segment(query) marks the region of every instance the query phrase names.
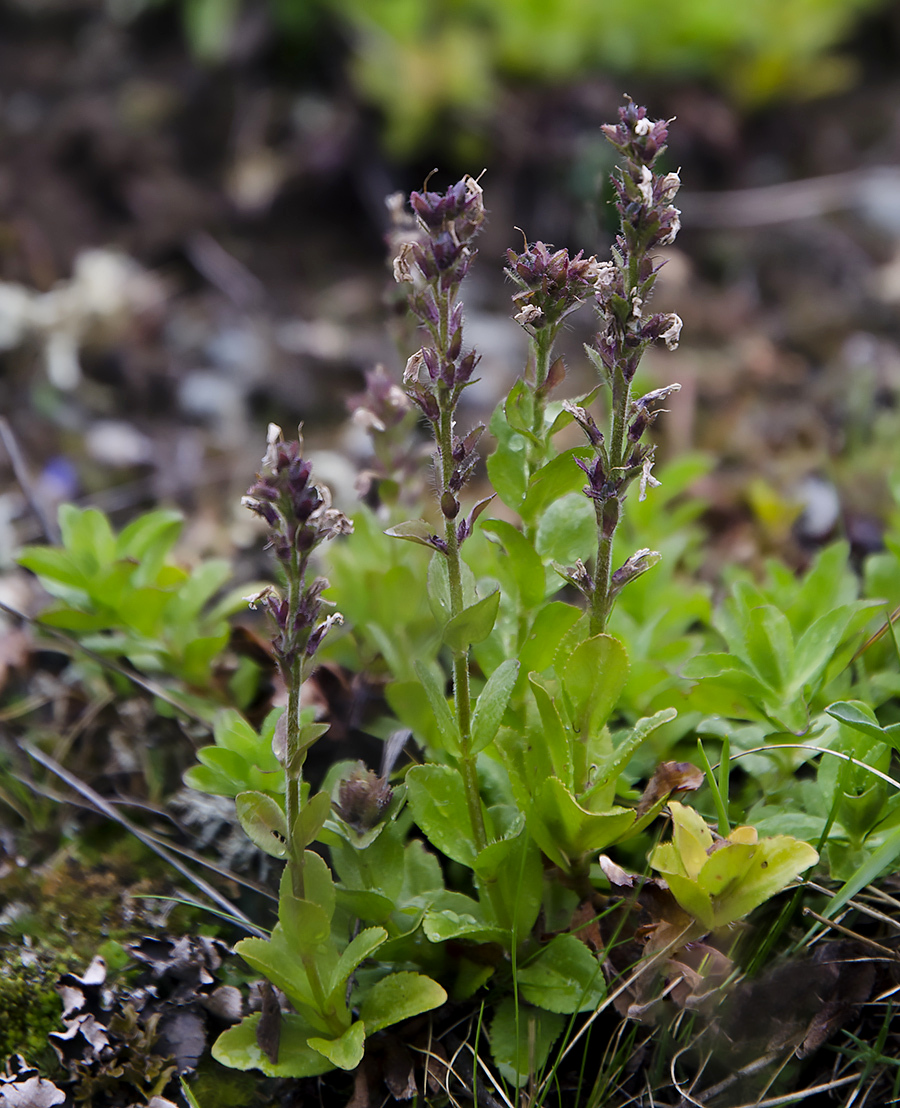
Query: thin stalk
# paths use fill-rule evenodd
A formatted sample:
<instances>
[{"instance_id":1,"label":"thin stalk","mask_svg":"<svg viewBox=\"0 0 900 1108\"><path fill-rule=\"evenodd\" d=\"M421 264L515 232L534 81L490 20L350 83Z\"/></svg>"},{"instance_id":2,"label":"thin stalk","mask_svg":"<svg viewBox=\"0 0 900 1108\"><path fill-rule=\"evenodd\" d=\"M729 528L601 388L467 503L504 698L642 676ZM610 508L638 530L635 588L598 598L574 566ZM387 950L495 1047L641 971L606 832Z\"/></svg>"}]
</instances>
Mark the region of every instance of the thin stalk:
<instances>
[{"instance_id":1,"label":"thin stalk","mask_svg":"<svg viewBox=\"0 0 900 1108\"><path fill-rule=\"evenodd\" d=\"M535 385L533 396L533 409L532 432L543 444L546 403L546 396L544 388L549 373L551 352L555 336L555 328L546 327L537 331L533 347L535 355L534 369ZM529 477L543 464L545 450L533 442L529 442L528 449Z\"/></svg>"},{"instance_id":2,"label":"thin stalk","mask_svg":"<svg viewBox=\"0 0 900 1108\"><path fill-rule=\"evenodd\" d=\"M285 814L287 833L287 851L294 895L301 899L305 899L303 851L297 852L293 838L293 830L300 808L301 782L301 771L297 765L300 737L300 697L303 680L303 658L298 656L292 659L287 679L289 699L286 714L285 770L286 781L285 798ZM288 574L288 600L287 633L291 635L295 626L305 574L306 560L302 559L298 551L293 549Z\"/></svg>"},{"instance_id":3,"label":"thin stalk","mask_svg":"<svg viewBox=\"0 0 900 1108\"><path fill-rule=\"evenodd\" d=\"M468 649L453 652L453 683L455 707L460 734L461 768L470 820L477 849L481 851L487 844L487 836L482 812L475 760L471 752L471 698L468 665ZM454 520L446 519L445 526L451 619L464 609L460 554ZM441 412L438 446L441 460L443 489L447 490L452 472L452 411L446 405Z\"/></svg>"}]
</instances>

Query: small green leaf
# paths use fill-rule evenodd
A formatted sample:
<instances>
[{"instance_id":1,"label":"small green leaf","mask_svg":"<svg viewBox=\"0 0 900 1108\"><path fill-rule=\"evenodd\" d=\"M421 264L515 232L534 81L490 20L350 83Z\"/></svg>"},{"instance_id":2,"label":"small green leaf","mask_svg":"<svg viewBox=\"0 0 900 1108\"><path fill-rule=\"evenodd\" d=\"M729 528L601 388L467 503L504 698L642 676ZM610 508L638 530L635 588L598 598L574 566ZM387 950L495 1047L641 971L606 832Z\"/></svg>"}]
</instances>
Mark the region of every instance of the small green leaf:
<instances>
[{"instance_id":1,"label":"small green leaf","mask_svg":"<svg viewBox=\"0 0 900 1108\"><path fill-rule=\"evenodd\" d=\"M604 813L590 812L579 805L571 793L558 778L552 777L538 785L529 817L529 828L537 844L548 857L568 873L587 855L603 849L620 838L635 823L635 811L617 806Z\"/></svg>"},{"instance_id":2,"label":"small green leaf","mask_svg":"<svg viewBox=\"0 0 900 1108\"><path fill-rule=\"evenodd\" d=\"M537 1009L523 1003L517 1003L513 997L508 997L497 1006L490 1028L491 1051L497 1068L503 1077L518 1087L537 1077L547 1062L551 1048L561 1033L566 1022L562 1015Z\"/></svg>"},{"instance_id":3,"label":"small green leaf","mask_svg":"<svg viewBox=\"0 0 900 1108\"><path fill-rule=\"evenodd\" d=\"M464 940L471 943L486 943L493 942L508 946L510 935L507 929L488 924L467 913L458 913L450 909L431 909L424 914L423 931L430 942L437 943L458 940Z\"/></svg>"},{"instance_id":4,"label":"small green leaf","mask_svg":"<svg viewBox=\"0 0 900 1108\"><path fill-rule=\"evenodd\" d=\"M365 991L359 1001L359 1016L364 1022L369 1034L443 1005L447 999L446 991L436 982L427 976L411 972L399 972L383 978Z\"/></svg>"},{"instance_id":5,"label":"small green leaf","mask_svg":"<svg viewBox=\"0 0 900 1108\"><path fill-rule=\"evenodd\" d=\"M108 518L99 510L95 508L79 509L72 505L64 504L59 507L58 518L64 545L87 573L92 573L114 561L116 556L116 542Z\"/></svg>"},{"instance_id":6,"label":"small green leaf","mask_svg":"<svg viewBox=\"0 0 900 1108\"><path fill-rule=\"evenodd\" d=\"M787 686L794 665L794 646L791 630L786 616L770 603L750 610L744 626L748 656L755 670L764 681L774 689L780 692Z\"/></svg>"},{"instance_id":7,"label":"small green leaf","mask_svg":"<svg viewBox=\"0 0 900 1108\"><path fill-rule=\"evenodd\" d=\"M535 609L543 602L545 591L545 578L544 567L540 557L532 545L522 532L507 521L490 519L481 526L484 532L497 536L506 552L518 590L521 608L528 611Z\"/></svg>"},{"instance_id":8,"label":"small green leaf","mask_svg":"<svg viewBox=\"0 0 900 1108\"><path fill-rule=\"evenodd\" d=\"M293 841L295 849L301 850L317 839L323 826L331 811L331 796L325 792L319 792L310 798L300 809L295 820L293 834Z\"/></svg>"},{"instance_id":9,"label":"small green leaf","mask_svg":"<svg viewBox=\"0 0 900 1108\"><path fill-rule=\"evenodd\" d=\"M486 465L491 484L504 503L514 510L518 509L525 495L528 474L527 447L526 440L509 426L502 402L496 408L491 418L489 428L497 443L495 450L488 458Z\"/></svg>"},{"instance_id":10,"label":"small green leaf","mask_svg":"<svg viewBox=\"0 0 900 1108\"><path fill-rule=\"evenodd\" d=\"M596 735L608 719L617 704L628 675L628 659L623 645L618 639L606 634L600 634L581 643L561 666L564 689L572 702L572 720L576 730L587 736Z\"/></svg>"},{"instance_id":11,"label":"small green leaf","mask_svg":"<svg viewBox=\"0 0 900 1108\"><path fill-rule=\"evenodd\" d=\"M490 906L496 919L511 935L513 943L530 933L540 911L543 893L543 867L540 851L523 825L518 834L490 843L478 853L473 865L480 882L482 900Z\"/></svg>"},{"instance_id":12,"label":"small green leaf","mask_svg":"<svg viewBox=\"0 0 900 1108\"><path fill-rule=\"evenodd\" d=\"M678 715L676 708L664 708L651 717L640 719L629 734L618 744L612 754L597 771L597 785L601 787L618 777L646 740L654 731L675 719Z\"/></svg>"},{"instance_id":13,"label":"small green leaf","mask_svg":"<svg viewBox=\"0 0 900 1108\"><path fill-rule=\"evenodd\" d=\"M496 735L518 675L519 663L513 659L507 659L492 673L476 701L471 724L472 738L471 753L476 754L490 745Z\"/></svg>"},{"instance_id":14,"label":"small green leaf","mask_svg":"<svg viewBox=\"0 0 900 1108\"><path fill-rule=\"evenodd\" d=\"M597 540L597 522L592 502L580 492L570 492L548 505L540 517L534 544L541 557L551 562L558 562L564 565L572 565L578 559L587 560L592 554L596 554ZM584 477L583 471L578 470L583 483Z\"/></svg>"},{"instance_id":15,"label":"small green leaf","mask_svg":"<svg viewBox=\"0 0 900 1108\"><path fill-rule=\"evenodd\" d=\"M360 964L385 942L388 937L388 932L382 927L375 926L362 930L349 943L342 953L333 974L329 993L336 988L344 988L347 980Z\"/></svg>"},{"instance_id":16,"label":"small green leaf","mask_svg":"<svg viewBox=\"0 0 900 1108\"><path fill-rule=\"evenodd\" d=\"M459 772L452 767L430 764L413 767L407 774L408 803L416 822L432 844L446 856L464 865L471 866L475 857L475 849L469 837L469 815L463 782Z\"/></svg>"},{"instance_id":17,"label":"small green leaf","mask_svg":"<svg viewBox=\"0 0 900 1108\"><path fill-rule=\"evenodd\" d=\"M604 979L599 961L577 937L571 934L562 934L554 938L539 954L517 970L516 977L519 994L527 1001L537 1007L561 1014L572 1014L595 1008L602 1000L606 992Z\"/></svg>"},{"instance_id":18,"label":"small green leaf","mask_svg":"<svg viewBox=\"0 0 900 1108\"><path fill-rule=\"evenodd\" d=\"M302 955L310 954L329 938L332 918L335 909L336 891L329 867L321 856L307 849L303 856L303 899L294 894L292 866L285 867L281 878L279 902L279 920L287 943L290 949Z\"/></svg>"},{"instance_id":19,"label":"small green leaf","mask_svg":"<svg viewBox=\"0 0 900 1108\"><path fill-rule=\"evenodd\" d=\"M525 499L521 506L520 513L524 521L530 525L538 522L550 504L569 493L578 492L585 485L585 474L575 462L575 458L590 459L593 453L591 447L579 447L565 451L538 470L529 483Z\"/></svg>"},{"instance_id":20,"label":"small green leaf","mask_svg":"<svg viewBox=\"0 0 900 1108\"><path fill-rule=\"evenodd\" d=\"M543 732L539 740L542 751L537 757L549 756L553 774L565 783L568 788L574 788L574 764L571 747L573 737L560 718L556 703L553 697L540 681L536 674L531 674L528 679L538 707Z\"/></svg>"},{"instance_id":21,"label":"small green leaf","mask_svg":"<svg viewBox=\"0 0 900 1108\"><path fill-rule=\"evenodd\" d=\"M441 741L445 749L454 754L460 751L460 735L458 725L443 690L435 673L435 666L418 660L415 664L415 670L427 697L436 721Z\"/></svg>"},{"instance_id":22,"label":"small green leaf","mask_svg":"<svg viewBox=\"0 0 900 1108\"><path fill-rule=\"evenodd\" d=\"M257 1014L246 1017L238 1024L222 1033L213 1046L212 1055L215 1060L231 1068L241 1070L258 1069L268 1076L294 1078L318 1076L334 1068L333 1064L321 1053L308 1045L308 1041L314 1030L302 1017L293 1013L282 1013L281 1022L278 1061L273 1064L258 1046L256 1030L261 1016Z\"/></svg>"},{"instance_id":23,"label":"small green leaf","mask_svg":"<svg viewBox=\"0 0 900 1108\"><path fill-rule=\"evenodd\" d=\"M16 560L20 565L36 574L41 578L59 582L64 585L85 590L87 583L85 574L67 551L58 548L43 546L29 546L22 549Z\"/></svg>"},{"instance_id":24,"label":"small green leaf","mask_svg":"<svg viewBox=\"0 0 900 1108\"><path fill-rule=\"evenodd\" d=\"M504 410L507 422L512 429L535 443L540 443L533 432L534 412L534 399L531 389L520 377L511 388L504 403Z\"/></svg>"},{"instance_id":25,"label":"small green leaf","mask_svg":"<svg viewBox=\"0 0 900 1108\"><path fill-rule=\"evenodd\" d=\"M552 601L544 606L537 614L519 653L519 658L521 665L518 684L523 685L527 675L532 672L541 673L551 666L560 644L564 636L582 616L581 610L573 605L558 601Z\"/></svg>"},{"instance_id":26,"label":"small green leaf","mask_svg":"<svg viewBox=\"0 0 900 1108\"><path fill-rule=\"evenodd\" d=\"M235 946L235 951L250 967L266 977L270 982L286 994L295 1008L304 1009L311 1007L315 1002L309 982L300 960L287 942L283 928L280 924L275 927L270 940L255 938L242 939ZM315 1030L324 1031L325 1027L319 1027Z\"/></svg>"},{"instance_id":27,"label":"small green leaf","mask_svg":"<svg viewBox=\"0 0 900 1108\"><path fill-rule=\"evenodd\" d=\"M266 853L277 858L284 858L287 853L286 837L287 829L283 810L274 799L260 792L242 792L236 796L236 807L238 818L245 832L254 844Z\"/></svg>"},{"instance_id":28,"label":"small green leaf","mask_svg":"<svg viewBox=\"0 0 900 1108\"><path fill-rule=\"evenodd\" d=\"M443 640L451 650L457 653L464 651L471 645L483 641L492 631L498 614L500 601L500 593L499 589L469 607L465 608L449 621L444 630Z\"/></svg>"},{"instance_id":29,"label":"small green leaf","mask_svg":"<svg viewBox=\"0 0 900 1108\"><path fill-rule=\"evenodd\" d=\"M860 701L838 701L826 708L826 713L849 727L870 737L882 741L886 738L884 729L878 724L877 719L868 705Z\"/></svg>"},{"instance_id":30,"label":"small green leaf","mask_svg":"<svg viewBox=\"0 0 900 1108\"><path fill-rule=\"evenodd\" d=\"M363 1059L366 1031L365 1024L361 1021L355 1021L339 1038L330 1040L319 1037L310 1037L307 1041L309 1046L325 1057L335 1067L346 1070L355 1069Z\"/></svg>"}]
</instances>

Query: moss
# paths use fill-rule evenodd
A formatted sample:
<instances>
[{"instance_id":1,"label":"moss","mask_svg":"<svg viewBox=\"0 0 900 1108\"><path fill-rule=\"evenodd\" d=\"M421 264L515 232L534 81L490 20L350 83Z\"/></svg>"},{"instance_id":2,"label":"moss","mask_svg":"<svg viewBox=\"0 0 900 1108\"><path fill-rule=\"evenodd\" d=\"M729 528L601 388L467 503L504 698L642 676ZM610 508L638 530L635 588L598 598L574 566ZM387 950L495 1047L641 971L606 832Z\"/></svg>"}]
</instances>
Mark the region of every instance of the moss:
<instances>
[{"instance_id":1,"label":"moss","mask_svg":"<svg viewBox=\"0 0 900 1108\"><path fill-rule=\"evenodd\" d=\"M57 1069L57 1060L48 1040L49 1032L59 1030L62 1002L54 987L57 977L70 967L55 959L46 961L35 957L27 951L13 951L0 964L0 1060L18 1052L45 1074Z\"/></svg>"}]
</instances>

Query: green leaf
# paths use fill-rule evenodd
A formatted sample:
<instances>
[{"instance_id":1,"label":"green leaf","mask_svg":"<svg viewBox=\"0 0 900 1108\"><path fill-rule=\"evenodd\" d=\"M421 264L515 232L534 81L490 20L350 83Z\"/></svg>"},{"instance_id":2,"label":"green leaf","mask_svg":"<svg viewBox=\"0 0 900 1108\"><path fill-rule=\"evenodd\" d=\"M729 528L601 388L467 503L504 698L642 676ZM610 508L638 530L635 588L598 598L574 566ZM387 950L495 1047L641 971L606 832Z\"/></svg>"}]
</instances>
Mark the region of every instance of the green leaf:
<instances>
[{"instance_id":1,"label":"green leaf","mask_svg":"<svg viewBox=\"0 0 900 1108\"><path fill-rule=\"evenodd\" d=\"M30 570L42 578L60 582L65 585L83 590L87 587L87 579L79 564L63 549L45 546L26 546L15 560L23 567Z\"/></svg>"},{"instance_id":2,"label":"green leaf","mask_svg":"<svg viewBox=\"0 0 900 1108\"><path fill-rule=\"evenodd\" d=\"M90 574L113 562L116 556L116 542L108 518L96 508L79 509L72 505L64 504L59 507L58 517L63 543L86 573Z\"/></svg>"},{"instance_id":3,"label":"green leaf","mask_svg":"<svg viewBox=\"0 0 900 1108\"><path fill-rule=\"evenodd\" d=\"M814 621L798 640L794 654L793 671L790 676L790 691L801 692L804 686L813 682L820 676L840 646L852 613L850 606L845 606L826 613Z\"/></svg>"},{"instance_id":4,"label":"green leaf","mask_svg":"<svg viewBox=\"0 0 900 1108\"><path fill-rule=\"evenodd\" d=\"M247 778L247 762L239 755L232 751L215 746L206 746L197 751L197 759L204 765L218 772L229 779L235 787L231 795L245 791L248 783Z\"/></svg>"},{"instance_id":5,"label":"green leaf","mask_svg":"<svg viewBox=\"0 0 900 1108\"><path fill-rule=\"evenodd\" d=\"M475 849L469 837L469 814L463 782L459 772L451 767L430 764L413 767L407 774L408 803L417 824L435 847L448 857L470 867L475 859Z\"/></svg>"},{"instance_id":6,"label":"green leaf","mask_svg":"<svg viewBox=\"0 0 900 1108\"><path fill-rule=\"evenodd\" d=\"M304 849L311 843L318 838L322 828L331 811L331 796L325 792L320 792L309 798L300 809L295 820L293 834L293 842L296 849Z\"/></svg>"},{"instance_id":7,"label":"green leaf","mask_svg":"<svg viewBox=\"0 0 900 1108\"><path fill-rule=\"evenodd\" d=\"M508 997L497 1006L490 1028L491 1051L497 1068L504 1078L518 1087L537 1077L547 1062L551 1048L561 1033L566 1022L562 1015L543 1011L522 1003L516 1004L514 997Z\"/></svg>"},{"instance_id":8,"label":"green leaf","mask_svg":"<svg viewBox=\"0 0 900 1108\"><path fill-rule=\"evenodd\" d=\"M534 412L534 399L532 391L520 377L515 382L510 390L504 403L504 411L507 422L512 429L540 446L540 441L533 432Z\"/></svg>"},{"instance_id":9,"label":"green leaf","mask_svg":"<svg viewBox=\"0 0 900 1108\"><path fill-rule=\"evenodd\" d=\"M437 943L458 940L462 940L472 943L497 943L505 946L509 945L510 934L508 929L489 924L468 913L458 913L450 909L429 909L425 914L423 922L423 931L430 942Z\"/></svg>"},{"instance_id":10,"label":"green leaf","mask_svg":"<svg viewBox=\"0 0 900 1108\"><path fill-rule=\"evenodd\" d=\"M437 551L430 560L427 575L427 591L429 603L435 618L442 626L450 619L451 605L448 564L446 556ZM460 564L463 599L463 606L468 607L476 603L478 599L475 580L472 570L464 562ZM404 587L409 588L408 581Z\"/></svg>"},{"instance_id":11,"label":"green leaf","mask_svg":"<svg viewBox=\"0 0 900 1108\"><path fill-rule=\"evenodd\" d=\"M538 708L541 719L542 735L538 737L538 742L542 748L541 754L536 757L549 756L553 774L562 780L568 788L574 788L574 764L571 748L572 734L562 723L554 698L539 680L536 674L530 674L529 680Z\"/></svg>"},{"instance_id":12,"label":"green leaf","mask_svg":"<svg viewBox=\"0 0 900 1108\"><path fill-rule=\"evenodd\" d=\"M411 972L399 972L383 978L365 991L359 1002L359 1016L364 1022L369 1034L443 1005L447 999L446 991L429 977Z\"/></svg>"},{"instance_id":13,"label":"green leaf","mask_svg":"<svg viewBox=\"0 0 900 1108\"><path fill-rule=\"evenodd\" d=\"M243 788L243 784L236 784L230 775L214 768L202 765L189 768L183 775L183 780L188 787L197 791L213 795L236 796Z\"/></svg>"},{"instance_id":14,"label":"green leaf","mask_svg":"<svg viewBox=\"0 0 900 1108\"><path fill-rule=\"evenodd\" d=\"M620 775L648 737L657 729L674 720L678 714L676 708L664 708L650 717L639 720L625 739L618 744L611 755L597 771L597 782L600 787L611 782Z\"/></svg>"},{"instance_id":15,"label":"green leaf","mask_svg":"<svg viewBox=\"0 0 900 1108\"><path fill-rule=\"evenodd\" d=\"M471 726L472 740L471 753L476 754L490 745L497 733L518 675L519 663L513 659L507 659L492 673L477 699L472 717Z\"/></svg>"},{"instance_id":16,"label":"green leaf","mask_svg":"<svg viewBox=\"0 0 900 1108\"><path fill-rule=\"evenodd\" d=\"M488 429L498 442L495 451L488 457L486 465L491 484L505 504L514 510L518 509L525 495L528 475L526 440L510 427L503 409L503 405L499 403L492 416Z\"/></svg>"},{"instance_id":17,"label":"green leaf","mask_svg":"<svg viewBox=\"0 0 900 1108\"><path fill-rule=\"evenodd\" d=\"M518 834L490 843L478 853L473 865L481 886L481 900L493 907L493 913L502 927L510 933L513 945L530 933L540 911L543 893L543 868L540 851L523 825Z\"/></svg>"},{"instance_id":18,"label":"green leaf","mask_svg":"<svg viewBox=\"0 0 900 1108\"><path fill-rule=\"evenodd\" d=\"M869 706L860 701L838 701L826 708L826 713L853 729L877 740L884 741L886 737L884 729L878 724L877 719Z\"/></svg>"},{"instance_id":19,"label":"green leaf","mask_svg":"<svg viewBox=\"0 0 900 1108\"><path fill-rule=\"evenodd\" d=\"M751 610L744 626L748 657L757 673L766 683L779 692L785 689L793 670L794 648L791 630L786 616L772 605L766 604Z\"/></svg>"},{"instance_id":20,"label":"green leaf","mask_svg":"<svg viewBox=\"0 0 900 1108\"><path fill-rule=\"evenodd\" d=\"M383 944L388 937L388 932L382 927L375 926L362 930L349 943L342 953L333 974L328 993L337 988L342 989L351 975L361 963Z\"/></svg>"},{"instance_id":21,"label":"green leaf","mask_svg":"<svg viewBox=\"0 0 900 1108\"><path fill-rule=\"evenodd\" d=\"M293 890L293 877L290 865L286 867L281 878L279 902L279 919L288 948L302 955L310 954L330 937L331 921L335 909L336 891L330 870L322 857L309 849L303 854L303 898L297 897Z\"/></svg>"},{"instance_id":22,"label":"green leaf","mask_svg":"<svg viewBox=\"0 0 900 1108\"><path fill-rule=\"evenodd\" d=\"M308 1045L308 1041L314 1030L301 1016L291 1013L282 1013L278 1057L277 1062L272 1063L257 1044L257 1026L261 1017L257 1014L246 1017L238 1024L222 1033L213 1046L212 1055L215 1060L231 1068L241 1070L258 1069L270 1077L296 1078L317 1076L334 1068L333 1064L321 1053Z\"/></svg>"},{"instance_id":23,"label":"green leaf","mask_svg":"<svg viewBox=\"0 0 900 1108\"><path fill-rule=\"evenodd\" d=\"M586 855L604 849L625 834L635 821L635 811L615 806L605 813L594 813L581 807L571 793L558 778L552 777L538 785L529 817L529 828L537 844L548 857L567 872L571 871Z\"/></svg>"},{"instance_id":24,"label":"green leaf","mask_svg":"<svg viewBox=\"0 0 900 1108\"><path fill-rule=\"evenodd\" d=\"M417 675L426 694L436 722L441 741L445 749L457 755L460 749L460 734L457 722L435 672L436 666L417 660L415 667Z\"/></svg>"},{"instance_id":25,"label":"green leaf","mask_svg":"<svg viewBox=\"0 0 900 1108\"><path fill-rule=\"evenodd\" d=\"M330 922L334 913L335 905L336 891L331 871L324 858L316 852L308 849L303 852L304 888L306 900L321 906ZM286 868L282 875L281 882L282 891L291 889L289 875Z\"/></svg>"},{"instance_id":26,"label":"green leaf","mask_svg":"<svg viewBox=\"0 0 900 1108\"><path fill-rule=\"evenodd\" d=\"M623 644L611 635L600 634L581 643L560 667L564 688L571 701L573 726L583 735L594 736L606 722L617 704L628 675L628 659Z\"/></svg>"},{"instance_id":27,"label":"green leaf","mask_svg":"<svg viewBox=\"0 0 900 1108\"><path fill-rule=\"evenodd\" d=\"M761 840L749 863L736 884L726 895L716 898L716 925L720 926L741 919L758 906L783 889L792 881L818 861L818 854L812 846L787 836L776 836ZM701 882L705 881L707 871L705 866L700 876ZM736 857L735 864L740 868L743 864L743 859Z\"/></svg>"},{"instance_id":28,"label":"green leaf","mask_svg":"<svg viewBox=\"0 0 900 1108\"><path fill-rule=\"evenodd\" d=\"M449 621L444 629L443 640L454 653L465 651L470 645L483 641L492 631L498 614L500 601L500 590L496 591L464 609Z\"/></svg>"},{"instance_id":29,"label":"green leaf","mask_svg":"<svg viewBox=\"0 0 900 1108\"><path fill-rule=\"evenodd\" d=\"M250 967L266 977L270 982L286 994L296 1008L306 1009L314 1005L314 1000L308 979L300 961L286 940L283 928L280 924L275 927L270 940L255 938L242 939L235 946L235 951ZM325 1025L315 1029L321 1031L326 1030Z\"/></svg>"},{"instance_id":30,"label":"green leaf","mask_svg":"<svg viewBox=\"0 0 900 1108\"><path fill-rule=\"evenodd\" d=\"M284 812L277 802L269 796L259 792L241 792L236 798L237 815L243 829L254 844L266 853L277 858L284 858L287 853L287 830Z\"/></svg>"},{"instance_id":31,"label":"green leaf","mask_svg":"<svg viewBox=\"0 0 900 1108\"><path fill-rule=\"evenodd\" d=\"M507 521L490 519L482 523L482 530L499 538L507 554L519 594L520 605L523 610L529 611L538 607L544 599L545 591L545 578L544 567L539 555L523 533Z\"/></svg>"},{"instance_id":32,"label":"green leaf","mask_svg":"<svg viewBox=\"0 0 900 1108\"><path fill-rule=\"evenodd\" d=\"M575 462L575 458L589 459L593 453L591 447L580 447L565 451L542 467L531 479L520 513L524 521L530 525L537 524L550 504L569 493L579 491L585 483L585 475Z\"/></svg>"},{"instance_id":33,"label":"green leaf","mask_svg":"<svg viewBox=\"0 0 900 1108\"><path fill-rule=\"evenodd\" d=\"M536 548L542 558L565 565L572 565L578 558L587 561L597 550L597 522L592 502L580 492L570 492L548 506L540 516L535 541ZM578 469L581 481L585 479L584 472Z\"/></svg>"},{"instance_id":34,"label":"green leaf","mask_svg":"<svg viewBox=\"0 0 900 1108\"><path fill-rule=\"evenodd\" d=\"M347 1070L355 1069L363 1059L366 1031L365 1024L361 1021L356 1021L339 1037L331 1040L320 1037L310 1037L307 1042L309 1046L325 1057L335 1067Z\"/></svg>"},{"instance_id":35,"label":"green leaf","mask_svg":"<svg viewBox=\"0 0 900 1108\"><path fill-rule=\"evenodd\" d=\"M537 1007L561 1014L572 1014L593 1009L602 1002L606 991L600 964L584 943L571 934L562 934L554 938L539 954L517 970L516 977L519 995Z\"/></svg>"},{"instance_id":36,"label":"green leaf","mask_svg":"<svg viewBox=\"0 0 900 1108\"><path fill-rule=\"evenodd\" d=\"M551 666L563 637L581 617L582 613L580 609L572 605L559 601L553 601L544 606L537 614L519 653L520 667L518 684L522 685L530 672L541 673Z\"/></svg>"},{"instance_id":37,"label":"green leaf","mask_svg":"<svg viewBox=\"0 0 900 1108\"><path fill-rule=\"evenodd\" d=\"M379 892L367 889L350 889L337 886L337 901L343 909L356 918L381 923L388 921L395 908L395 904L393 900Z\"/></svg>"},{"instance_id":38,"label":"green leaf","mask_svg":"<svg viewBox=\"0 0 900 1108\"><path fill-rule=\"evenodd\" d=\"M120 533L116 541L116 558L132 558L143 563L151 550L155 551L158 545L164 542L167 550L171 549L177 539L183 524L183 517L180 512L166 509L158 509L143 514L127 525Z\"/></svg>"}]
</instances>

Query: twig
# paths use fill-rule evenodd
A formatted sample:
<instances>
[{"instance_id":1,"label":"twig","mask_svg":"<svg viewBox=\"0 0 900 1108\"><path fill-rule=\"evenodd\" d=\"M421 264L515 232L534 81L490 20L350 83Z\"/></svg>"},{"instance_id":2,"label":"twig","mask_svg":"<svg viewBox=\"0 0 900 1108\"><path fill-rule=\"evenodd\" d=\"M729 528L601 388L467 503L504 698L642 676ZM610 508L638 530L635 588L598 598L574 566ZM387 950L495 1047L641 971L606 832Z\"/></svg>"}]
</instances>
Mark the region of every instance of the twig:
<instances>
[{"instance_id":1,"label":"twig","mask_svg":"<svg viewBox=\"0 0 900 1108\"><path fill-rule=\"evenodd\" d=\"M0 415L0 437L9 457L15 477L31 509L38 521L48 543L57 544L62 540L56 523L47 513L34 487L25 460L8 420Z\"/></svg>"},{"instance_id":2,"label":"twig","mask_svg":"<svg viewBox=\"0 0 900 1108\"><path fill-rule=\"evenodd\" d=\"M224 896L202 878L198 877L150 836L134 825L93 789L32 744L22 740L18 745L32 758L50 770L81 795L92 802L101 813L119 824L191 882L249 932L261 938L268 938L267 934L257 926Z\"/></svg>"}]
</instances>

